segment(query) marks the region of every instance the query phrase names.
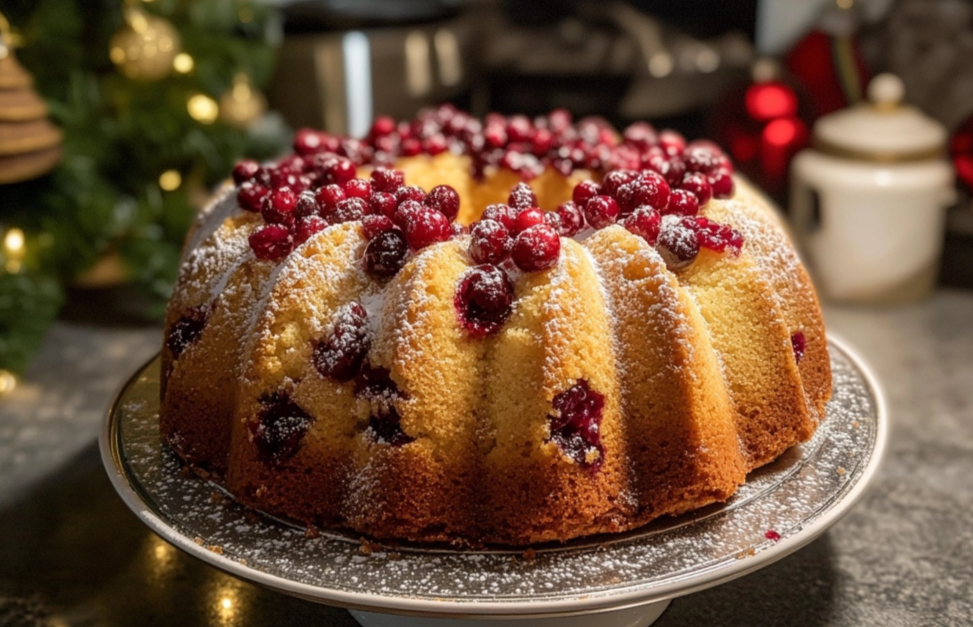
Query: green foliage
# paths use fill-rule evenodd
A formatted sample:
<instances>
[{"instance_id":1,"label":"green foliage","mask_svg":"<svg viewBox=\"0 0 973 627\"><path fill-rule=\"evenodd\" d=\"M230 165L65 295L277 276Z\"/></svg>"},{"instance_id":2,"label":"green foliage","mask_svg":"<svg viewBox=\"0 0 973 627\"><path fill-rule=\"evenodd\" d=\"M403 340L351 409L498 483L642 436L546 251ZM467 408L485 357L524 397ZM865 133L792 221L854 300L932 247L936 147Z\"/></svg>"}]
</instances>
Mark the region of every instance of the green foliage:
<instances>
[{"instance_id":1,"label":"green foliage","mask_svg":"<svg viewBox=\"0 0 973 627\"><path fill-rule=\"evenodd\" d=\"M109 59L109 40L122 25L123 0L4 0L3 12L25 38L25 46L16 52L19 60L35 78L35 88L48 102L51 119L64 130L64 157L55 171L39 179L0 187L0 231L16 225L28 234L28 255L23 276L3 276L0 285L0 368L19 369L38 329L49 323L58 285L65 285L107 253L119 253L131 280L155 297L157 312L168 297L175 278L182 240L198 208L199 197L227 176L234 162L245 155L260 159L280 152L288 140L283 124L256 123L244 131L223 123L201 124L190 116L185 104L192 95L200 92L217 100L230 89L234 75L244 71L258 88L265 85L273 71L275 46L279 33L276 14L267 5L250 0L156 0L139 6L170 21L180 33L182 50L194 57L195 69L187 75L174 74L157 82L142 82L123 77ZM158 187L159 174L171 169L180 171L184 185L172 193ZM11 323L14 311L33 320L29 323Z\"/></svg>"}]
</instances>

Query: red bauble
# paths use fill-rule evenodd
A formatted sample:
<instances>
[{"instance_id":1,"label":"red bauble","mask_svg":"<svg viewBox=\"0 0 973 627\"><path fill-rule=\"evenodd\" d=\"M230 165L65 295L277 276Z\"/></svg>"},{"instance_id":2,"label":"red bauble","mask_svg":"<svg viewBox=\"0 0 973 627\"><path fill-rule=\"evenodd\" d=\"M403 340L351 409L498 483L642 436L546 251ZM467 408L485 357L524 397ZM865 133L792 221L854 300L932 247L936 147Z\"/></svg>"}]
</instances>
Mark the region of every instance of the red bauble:
<instances>
[{"instance_id":1,"label":"red bauble","mask_svg":"<svg viewBox=\"0 0 973 627\"><path fill-rule=\"evenodd\" d=\"M973 195L973 115L956 130L950 141L950 153L958 178L967 189Z\"/></svg>"}]
</instances>

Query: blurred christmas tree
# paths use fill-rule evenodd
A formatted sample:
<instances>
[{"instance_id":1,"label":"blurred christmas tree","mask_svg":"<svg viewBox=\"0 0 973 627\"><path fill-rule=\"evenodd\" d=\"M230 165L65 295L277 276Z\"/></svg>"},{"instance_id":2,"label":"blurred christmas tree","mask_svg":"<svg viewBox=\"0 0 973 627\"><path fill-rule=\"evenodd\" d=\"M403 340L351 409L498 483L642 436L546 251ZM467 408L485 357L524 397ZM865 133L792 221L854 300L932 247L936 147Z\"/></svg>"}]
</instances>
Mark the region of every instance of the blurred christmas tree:
<instances>
[{"instance_id":1,"label":"blurred christmas tree","mask_svg":"<svg viewBox=\"0 0 973 627\"><path fill-rule=\"evenodd\" d=\"M2 11L12 26L0 42L0 61L19 62L34 79L32 88L46 100L51 121L63 131L63 156L55 169L38 178L0 185L0 369L21 371L58 311L65 286L74 282L126 281L139 286L153 296L160 312L175 279L182 238L209 190L228 174L235 160L244 155L265 159L286 146L287 130L277 117L264 114L265 103L258 89L270 79L279 27L274 12L261 2L241 0L3 0ZM0 157L5 135L0 127ZM4 120L0 98L0 122Z\"/></svg>"}]
</instances>

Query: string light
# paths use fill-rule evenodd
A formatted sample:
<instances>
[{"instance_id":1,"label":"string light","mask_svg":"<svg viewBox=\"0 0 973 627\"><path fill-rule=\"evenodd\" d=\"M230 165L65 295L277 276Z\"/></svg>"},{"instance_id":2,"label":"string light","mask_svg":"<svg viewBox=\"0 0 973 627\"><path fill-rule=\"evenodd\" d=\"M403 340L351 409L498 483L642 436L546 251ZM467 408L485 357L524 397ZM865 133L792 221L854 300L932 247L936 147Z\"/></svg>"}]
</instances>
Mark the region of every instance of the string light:
<instances>
[{"instance_id":1,"label":"string light","mask_svg":"<svg viewBox=\"0 0 973 627\"><path fill-rule=\"evenodd\" d=\"M192 56L186 53L180 53L174 58L173 65L174 68L178 73L185 74L192 72L195 66L195 62Z\"/></svg>"},{"instance_id":2,"label":"string light","mask_svg":"<svg viewBox=\"0 0 973 627\"><path fill-rule=\"evenodd\" d=\"M18 228L12 228L7 231L3 241L4 255L6 258L5 269L12 274L20 271L25 253L25 237L23 231Z\"/></svg>"},{"instance_id":3,"label":"string light","mask_svg":"<svg viewBox=\"0 0 973 627\"><path fill-rule=\"evenodd\" d=\"M159 186L165 191L174 191L179 188L182 183L182 178L180 173L176 170L168 170L160 175L159 180Z\"/></svg>"},{"instance_id":4,"label":"string light","mask_svg":"<svg viewBox=\"0 0 973 627\"><path fill-rule=\"evenodd\" d=\"M5 370L0 370L0 398L13 392L17 385L17 379L13 374Z\"/></svg>"},{"instance_id":5,"label":"string light","mask_svg":"<svg viewBox=\"0 0 973 627\"><path fill-rule=\"evenodd\" d=\"M211 124L215 122L219 115L219 106L215 100L203 94L197 94L190 97L187 103L187 110L190 116L197 121L203 124Z\"/></svg>"}]
</instances>

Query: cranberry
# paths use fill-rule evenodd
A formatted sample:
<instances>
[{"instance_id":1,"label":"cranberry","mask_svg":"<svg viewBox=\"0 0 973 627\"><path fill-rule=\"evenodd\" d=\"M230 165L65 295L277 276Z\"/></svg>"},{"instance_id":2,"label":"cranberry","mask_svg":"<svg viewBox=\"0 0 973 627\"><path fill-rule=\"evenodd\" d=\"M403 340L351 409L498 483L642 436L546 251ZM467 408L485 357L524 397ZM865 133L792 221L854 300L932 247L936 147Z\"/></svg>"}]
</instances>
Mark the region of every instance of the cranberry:
<instances>
[{"instance_id":1,"label":"cranberry","mask_svg":"<svg viewBox=\"0 0 973 627\"><path fill-rule=\"evenodd\" d=\"M373 367L366 359L355 378L355 395L370 401L377 400L387 404L399 399L407 399L408 395L400 391L392 378L389 369L382 367Z\"/></svg>"},{"instance_id":2,"label":"cranberry","mask_svg":"<svg viewBox=\"0 0 973 627\"><path fill-rule=\"evenodd\" d=\"M459 211L460 203L460 199L458 194L455 189L447 185L440 185L433 188L425 198L424 202L428 206L440 212L449 220L454 220Z\"/></svg>"},{"instance_id":3,"label":"cranberry","mask_svg":"<svg viewBox=\"0 0 973 627\"><path fill-rule=\"evenodd\" d=\"M372 185L368 180L355 178L345 184L344 189L347 197L365 199L363 200L368 200L372 193Z\"/></svg>"},{"instance_id":4,"label":"cranberry","mask_svg":"<svg viewBox=\"0 0 973 627\"><path fill-rule=\"evenodd\" d=\"M639 207L629 216L624 220L623 225L630 232L641 237L651 245L655 245L658 239L661 227L661 215L649 205Z\"/></svg>"},{"instance_id":5,"label":"cranberry","mask_svg":"<svg viewBox=\"0 0 973 627\"><path fill-rule=\"evenodd\" d=\"M523 210L532 207L538 207L537 198L531 187L527 184L522 182L515 185L508 198L507 204L516 209Z\"/></svg>"},{"instance_id":6,"label":"cranberry","mask_svg":"<svg viewBox=\"0 0 973 627\"><path fill-rule=\"evenodd\" d=\"M304 180L298 175L292 172L281 170L274 168L270 174L270 188L275 189L286 187L298 193L310 186L310 180Z\"/></svg>"},{"instance_id":7,"label":"cranberry","mask_svg":"<svg viewBox=\"0 0 973 627\"><path fill-rule=\"evenodd\" d=\"M258 259L275 261L279 261L288 255L293 248L293 240L288 227L276 224L266 224L254 230L249 236L248 240L251 248Z\"/></svg>"},{"instance_id":8,"label":"cranberry","mask_svg":"<svg viewBox=\"0 0 973 627\"><path fill-rule=\"evenodd\" d=\"M307 166L307 162L299 155L289 155L279 160L276 167L279 172L299 175L303 173Z\"/></svg>"},{"instance_id":9,"label":"cranberry","mask_svg":"<svg viewBox=\"0 0 973 627\"><path fill-rule=\"evenodd\" d=\"M602 183L602 189L601 194L614 197L620 187L633 181L638 177L638 173L632 170L614 170L606 175Z\"/></svg>"},{"instance_id":10,"label":"cranberry","mask_svg":"<svg viewBox=\"0 0 973 627\"><path fill-rule=\"evenodd\" d=\"M743 244L742 234L730 227L713 222L704 217L697 217L692 219L696 229L700 246L721 253L729 250L737 254L742 248Z\"/></svg>"},{"instance_id":11,"label":"cranberry","mask_svg":"<svg viewBox=\"0 0 973 627\"><path fill-rule=\"evenodd\" d=\"M587 379L580 379L575 385L555 396L552 403L554 412L548 416L550 439L561 449L562 453L581 466L593 471L598 469L603 462L604 454L601 442L600 427L602 421L605 401L604 395L592 389Z\"/></svg>"},{"instance_id":12,"label":"cranberry","mask_svg":"<svg viewBox=\"0 0 973 627\"><path fill-rule=\"evenodd\" d=\"M560 108L549 112L547 121L549 129L556 134L560 134L566 132L570 127L572 123L572 117L570 113L567 109Z\"/></svg>"},{"instance_id":13,"label":"cranberry","mask_svg":"<svg viewBox=\"0 0 973 627\"><path fill-rule=\"evenodd\" d=\"M460 237L464 235L469 234L470 229L466 226L456 222L452 222L451 225L451 229L452 237Z\"/></svg>"},{"instance_id":14,"label":"cranberry","mask_svg":"<svg viewBox=\"0 0 973 627\"><path fill-rule=\"evenodd\" d=\"M646 171L641 173L640 178L631 184L634 188L633 203L636 207L644 205L648 205L660 211L666 208L670 200L671 190L669 185L661 175L653 171Z\"/></svg>"},{"instance_id":15,"label":"cranberry","mask_svg":"<svg viewBox=\"0 0 973 627\"><path fill-rule=\"evenodd\" d=\"M514 221L514 227L512 231L515 235L533 226L544 223L544 212L532 206L518 214Z\"/></svg>"},{"instance_id":16,"label":"cranberry","mask_svg":"<svg viewBox=\"0 0 973 627\"><path fill-rule=\"evenodd\" d=\"M668 225L661 231L658 242L663 249L672 255L675 259L667 259L667 262L672 261L669 265L676 267L689 263L698 255L700 246L693 218L686 218L673 224Z\"/></svg>"},{"instance_id":17,"label":"cranberry","mask_svg":"<svg viewBox=\"0 0 973 627\"><path fill-rule=\"evenodd\" d=\"M260 166L256 161L250 160L242 160L236 164L232 172L232 176L234 181L237 185L241 185L245 182L251 180L257 173L260 167Z\"/></svg>"},{"instance_id":18,"label":"cranberry","mask_svg":"<svg viewBox=\"0 0 973 627\"><path fill-rule=\"evenodd\" d=\"M166 340L166 344L170 351L173 360L177 360L188 346L196 342L201 334L208 318L210 308L203 306L187 309L183 314L172 326Z\"/></svg>"},{"instance_id":19,"label":"cranberry","mask_svg":"<svg viewBox=\"0 0 973 627\"><path fill-rule=\"evenodd\" d=\"M510 315L514 289L512 283L503 270L493 265L479 265L467 271L462 278L455 295L454 301L460 323L473 337L483 337L497 332Z\"/></svg>"},{"instance_id":20,"label":"cranberry","mask_svg":"<svg viewBox=\"0 0 973 627\"><path fill-rule=\"evenodd\" d=\"M658 134L653 126L645 122L636 122L627 127L623 133L624 141L639 148L647 148L653 146L658 145L659 141Z\"/></svg>"},{"instance_id":21,"label":"cranberry","mask_svg":"<svg viewBox=\"0 0 973 627\"><path fill-rule=\"evenodd\" d=\"M535 132L531 140L531 152L536 156L540 157L546 155L554 145L554 136L548 129L538 129Z\"/></svg>"},{"instance_id":22,"label":"cranberry","mask_svg":"<svg viewBox=\"0 0 973 627\"><path fill-rule=\"evenodd\" d=\"M325 213L325 216L331 224L336 224L358 220L362 219L368 212L369 208L367 202L360 198L346 198L338 203L334 211L329 213Z\"/></svg>"},{"instance_id":23,"label":"cranberry","mask_svg":"<svg viewBox=\"0 0 973 627\"><path fill-rule=\"evenodd\" d=\"M764 534L767 539L775 543L781 541L781 535L773 529L770 529Z\"/></svg>"},{"instance_id":24,"label":"cranberry","mask_svg":"<svg viewBox=\"0 0 973 627\"><path fill-rule=\"evenodd\" d=\"M490 148L500 148L506 146L508 139L505 126L502 122L499 124L492 124L488 123L484 132L484 141Z\"/></svg>"},{"instance_id":25,"label":"cranberry","mask_svg":"<svg viewBox=\"0 0 973 627\"><path fill-rule=\"evenodd\" d=\"M387 116L378 116L373 123L370 132L370 136L375 137L379 137L392 134L396 129L396 124L395 120Z\"/></svg>"},{"instance_id":26,"label":"cranberry","mask_svg":"<svg viewBox=\"0 0 973 627\"><path fill-rule=\"evenodd\" d=\"M388 230L381 233L369 242L365 250L363 260L366 271L373 276L382 277L390 277L397 273L405 264L408 247L405 237L399 230Z\"/></svg>"},{"instance_id":27,"label":"cranberry","mask_svg":"<svg viewBox=\"0 0 973 627\"><path fill-rule=\"evenodd\" d=\"M382 215L391 218L397 209L398 203L394 195L387 192L376 191L372 193L369 199L370 214Z\"/></svg>"},{"instance_id":28,"label":"cranberry","mask_svg":"<svg viewBox=\"0 0 973 627\"><path fill-rule=\"evenodd\" d=\"M579 206L584 206L589 199L602 193L601 186L595 182L590 180L585 180L576 185L572 192L572 200Z\"/></svg>"},{"instance_id":29,"label":"cranberry","mask_svg":"<svg viewBox=\"0 0 973 627\"><path fill-rule=\"evenodd\" d=\"M356 166L351 160L339 158L332 163L326 171L325 175L329 182L343 186L355 177L357 170Z\"/></svg>"},{"instance_id":30,"label":"cranberry","mask_svg":"<svg viewBox=\"0 0 973 627\"><path fill-rule=\"evenodd\" d=\"M247 211L254 212L260 212L263 199L268 195L269 191L266 187L258 183L252 182L244 182L241 186L237 194L237 200L241 208Z\"/></svg>"},{"instance_id":31,"label":"cranberry","mask_svg":"<svg viewBox=\"0 0 973 627\"><path fill-rule=\"evenodd\" d=\"M365 238L369 240L373 239L381 233L396 228L391 219L384 215L378 214L373 214L363 217L362 222L363 234Z\"/></svg>"},{"instance_id":32,"label":"cranberry","mask_svg":"<svg viewBox=\"0 0 973 627\"><path fill-rule=\"evenodd\" d=\"M685 164L679 156L667 156L656 153L651 155L647 160L643 162L644 167L648 168L657 172L663 176L669 185L676 185L680 183L686 171Z\"/></svg>"},{"instance_id":33,"label":"cranberry","mask_svg":"<svg viewBox=\"0 0 973 627\"><path fill-rule=\"evenodd\" d=\"M525 115L514 115L509 120L507 126L507 134L510 142L525 142L530 140L533 131L531 121Z\"/></svg>"},{"instance_id":34,"label":"cranberry","mask_svg":"<svg viewBox=\"0 0 973 627\"><path fill-rule=\"evenodd\" d=\"M513 208L505 204L500 203L496 204L488 205L482 214L482 219L487 220L494 220L500 222L503 226L509 230L513 229L515 219L517 214Z\"/></svg>"},{"instance_id":35,"label":"cranberry","mask_svg":"<svg viewBox=\"0 0 973 627\"><path fill-rule=\"evenodd\" d=\"M367 315L361 304L353 301L339 308L332 319L332 329L326 340L314 344L312 362L316 370L324 377L334 381L343 382L352 380L359 372L371 345L368 333Z\"/></svg>"},{"instance_id":36,"label":"cranberry","mask_svg":"<svg viewBox=\"0 0 973 627\"><path fill-rule=\"evenodd\" d=\"M670 129L665 129L659 135L659 144L669 155L678 155L682 154L686 147L686 140L684 136L677 132Z\"/></svg>"},{"instance_id":37,"label":"cranberry","mask_svg":"<svg viewBox=\"0 0 973 627\"><path fill-rule=\"evenodd\" d=\"M421 188L414 186L402 186L396 190L395 195L398 203L402 203L409 200L421 203L425 200L426 194Z\"/></svg>"},{"instance_id":38,"label":"cranberry","mask_svg":"<svg viewBox=\"0 0 973 627\"><path fill-rule=\"evenodd\" d=\"M390 445L394 447L402 446L411 442L415 439L404 432L401 426L401 418L394 406L390 405L381 409L376 413L372 414L369 418L368 427L377 443Z\"/></svg>"},{"instance_id":39,"label":"cranberry","mask_svg":"<svg viewBox=\"0 0 973 627\"><path fill-rule=\"evenodd\" d=\"M556 211L547 211L543 212L543 223L553 229L556 233L561 234L562 228L562 223L560 214Z\"/></svg>"},{"instance_id":40,"label":"cranberry","mask_svg":"<svg viewBox=\"0 0 973 627\"><path fill-rule=\"evenodd\" d=\"M322 214L327 215L335 210L339 202L345 200L347 196L343 187L336 184L330 184L318 189L315 193L315 199Z\"/></svg>"},{"instance_id":41,"label":"cranberry","mask_svg":"<svg viewBox=\"0 0 973 627\"><path fill-rule=\"evenodd\" d=\"M799 364L802 360L805 354L806 348L806 338L803 332L799 331L792 334L791 339L792 347L796 361Z\"/></svg>"},{"instance_id":42,"label":"cranberry","mask_svg":"<svg viewBox=\"0 0 973 627\"><path fill-rule=\"evenodd\" d=\"M713 195L717 198L723 199L732 197L734 192L734 184L731 171L725 169L721 169L707 175L707 180L712 189Z\"/></svg>"},{"instance_id":43,"label":"cranberry","mask_svg":"<svg viewBox=\"0 0 973 627\"><path fill-rule=\"evenodd\" d=\"M417 218L418 214L426 209L425 207L418 202L413 200L406 200L398 205L392 217L393 222L402 229L406 229L407 225L412 221Z\"/></svg>"},{"instance_id":44,"label":"cranberry","mask_svg":"<svg viewBox=\"0 0 973 627\"><path fill-rule=\"evenodd\" d=\"M671 192L669 203L663 211L664 215L672 215L693 216L698 214L699 209L699 202L696 196L687 190L677 189Z\"/></svg>"},{"instance_id":45,"label":"cranberry","mask_svg":"<svg viewBox=\"0 0 973 627\"><path fill-rule=\"evenodd\" d=\"M584 214L580 206L575 201L568 201L561 204L557 209L557 213L560 218L561 227L559 233L566 237L572 237L581 231L585 225L585 221Z\"/></svg>"},{"instance_id":46,"label":"cranberry","mask_svg":"<svg viewBox=\"0 0 973 627\"><path fill-rule=\"evenodd\" d=\"M726 158L713 150L710 146L704 145L694 142L688 146L683 156L688 171L699 173L710 173L720 168L728 162Z\"/></svg>"},{"instance_id":47,"label":"cranberry","mask_svg":"<svg viewBox=\"0 0 973 627\"><path fill-rule=\"evenodd\" d=\"M302 441L314 420L311 416L292 400L287 392L276 392L260 399L261 408L256 417L248 423L251 435L259 453L265 462L275 464L285 461L296 454Z\"/></svg>"},{"instance_id":48,"label":"cranberry","mask_svg":"<svg viewBox=\"0 0 973 627\"><path fill-rule=\"evenodd\" d=\"M401 144L401 152L403 156L410 157L418 155L422 152L423 148L422 141L416 138L409 138L403 140Z\"/></svg>"},{"instance_id":49,"label":"cranberry","mask_svg":"<svg viewBox=\"0 0 973 627\"><path fill-rule=\"evenodd\" d=\"M294 212L296 208L298 196L288 187L284 187L278 189L272 190L264 199L261 206L261 213L265 221L269 223L276 224L291 225L294 221Z\"/></svg>"},{"instance_id":50,"label":"cranberry","mask_svg":"<svg viewBox=\"0 0 973 627\"><path fill-rule=\"evenodd\" d=\"M269 188L272 184L272 175L273 169L266 166L260 166L252 178L253 182L259 183L264 186Z\"/></svg>"},{"instance_id":51,"label":"cranberry","mask_svg":"<svg viewBox=\"0 0 973 627\"><path fill-rule=\"evenodd\" d=\"M377 191L393 193L400 187L404 185L405 174L401 171L381 168L373 171L371 175L373 186Z\"/></svg>"},{"instance_id":52,"label":"cranberry","mask_svg":"<svg viewBox=\"0 0 973 627\"><path fill-rule=\"evenodd\" d=\"M442 134L436 133L422 141L422 149L427 154L431 156L436 156L446 151L448 146L446 139Z\"/></svg>"},{"instance_id":53,"label":"cranberry","mask_svg":"<svg viewBox=\"0 0 973 627\"><path fill-rule=\"evenodd\" d=\"M498 264L508 256L512 245L508 229L496 220L484 219L476 223L471 228L471 239L469 247L469 253L473 261L478 264Z\"/></svg>"},{"instance_id":54,"label":"cranberry","mask_svg":"<svg viewBox=\"0 0 973 627\"><path fill-rule=\"evenodd\" d=\"M600 195L592 198L587 202L584 208L584 212L587 223L596 229L604 228L614 223L617 219L620 212L620 207L614 198L606 195Z\"/></svg>"},{"instance_id":55,"label":"cranberry","mask_svg":"<svg viewBox=\"0 0 973 627\"><path fill-rule=\"evenodd\" d=\"M384 157L380 157L380 155L389 155L397 150L399 141L397 137L393 135L385 135L372 138L372 144L375 150L375 161L384 160Z\"/></svg>"},{"instance_id":56,"label":"cranberry","mask_svg":"<svg viewBox=\"0 0 973 627\"><path fill-rule=\"evenodd\" d=\"M691 172L686 174L680 184L680 188L690 192L696 197L699 206L704 206L712 198L713 194L712 188L708 182L707 177L700 173L693 173Z\"/></svg>"},{"instance_id":57,"label":"cranberry","mask_svg":"<svg viewBox=\"0 0 973 627\"><path fill-rule=\"evenodd\" d=\"M318 152L324 147L326 135L316 130L308 128L302 128L296 132L293 143L293 147L296 152L301 155L309 155Z\"/></svg>"},{"instance_id":58,"label":"cranberry","mask_svg":"<svg viewBox=\"0 0 973 627\"><path fill-rule=\"evenodd\" d=\"M319 216L314 215L304 218L298 219L295 224L293 237L295 246L302 244L315 234L327 228L328 222Z\"/></svg>"},{"instance_id":59,"label":"cranberry","mask_svg":"<svg viewBox=\"0 0 973 627\"><path fill-rule=\"evenodd\" d=\"M514 263L522 270L528 272L540 271L553 267L557 262L561 248L560 239L557 233L547 225L541 224L530 228L520 233L515 239L511 253Z\"/></svg>"},{"instance_id":60,"label":"cranberry","mask_svg":"<svg viewBox=\"0 0 973 627\"><path fill-rule=\"evenodd\" d=\"M404 229L407 241L412 249L417 251L436 243L448 240L452 235L449 221L440 211L427 207L422 207L412 219L406 220Z\"/></svg>"}]
</instances>

